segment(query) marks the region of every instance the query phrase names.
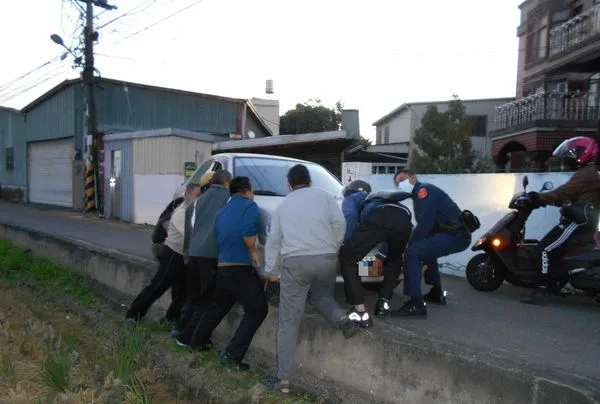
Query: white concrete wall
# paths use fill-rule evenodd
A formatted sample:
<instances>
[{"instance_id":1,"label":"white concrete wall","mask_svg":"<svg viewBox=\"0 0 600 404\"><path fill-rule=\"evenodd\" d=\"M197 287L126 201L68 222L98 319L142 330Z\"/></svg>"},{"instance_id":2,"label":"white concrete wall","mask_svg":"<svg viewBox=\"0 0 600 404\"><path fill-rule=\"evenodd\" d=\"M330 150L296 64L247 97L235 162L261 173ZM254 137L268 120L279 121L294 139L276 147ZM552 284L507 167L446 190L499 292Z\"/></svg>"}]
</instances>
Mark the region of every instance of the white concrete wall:
<instances>
[{"instance_id":1,"label":"white concrete wall","mask_svg":"<svg viewBox=\"0 0 600 404\"><path fill-rule=\"evenodd\" d=\"M184 175L168 174L164 175L154 174L134 174L134 209L133 222L137 224L144 224L155 225L156 221L167 204L171 202L173 194L178 187L185 181Z\"/></svg>"},{"instance_id":2,"label":"white concrete wall","mask_svg":"<svg viewBox=\"0 0 600 404\"><path fill-rule=\"evenodd\" d=\"M456 201L460 208L470 210L480 218L481 228L473 234L471 246L466 251L443 258L439 260L442 272L464 276L464 271L467 263L476 253L470 250L472 244L499 220L504 215L509 212L508 204L513 194L522 190L522 180L525 174L529 179L528 190L539 191L545 181L552 181L555 188L567 181L572 173L508 173L504 174L471 174L449 175L419 175L420 181L436 185L443 189ZM558 222L559 216L559 210L555 207L548 207L535 210L527 223L526 233L529 238L540 238ZM393 175L371 175L362 179L370 183L374 191L394 189ZM412 201L407 201L406 205L412 210Z\"/></svg>"}]
</instances>

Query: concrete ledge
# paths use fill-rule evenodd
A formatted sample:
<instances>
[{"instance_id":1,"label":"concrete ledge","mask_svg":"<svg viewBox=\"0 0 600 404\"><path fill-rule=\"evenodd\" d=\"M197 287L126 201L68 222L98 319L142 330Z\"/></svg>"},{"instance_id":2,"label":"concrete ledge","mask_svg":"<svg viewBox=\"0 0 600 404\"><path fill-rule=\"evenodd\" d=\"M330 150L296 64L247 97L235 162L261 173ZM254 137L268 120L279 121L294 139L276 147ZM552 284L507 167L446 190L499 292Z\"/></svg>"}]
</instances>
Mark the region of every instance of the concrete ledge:
<instances>
[{"instance_id":1,"label":"concrete ledge","mask_svg":"<svg viewBox=\"0 0 600 404\"><path fill-rule=\"evenodd\" d=\"M500 358L415 334L396 326L381 326L364 332L352 339L346 340L323 321L319 316L309 312L303 323L297 349L298 381L334 395L343 402L466 403L567 403L572 404L600 402L600 394L595 388L597 381L583 380L544 370L528 368L525 363L507 363ZM52 258L84 274L118 294L133 296L147 283L154 273L156 265L153 261L102 248L86 242L53 236L9 224L0 224L0 236L9 239L16 245L30 249L33 253ZM270 313L254 339L250 352L252 361L262 368L272 368L274 364L277 307L270 307ZM234 310L218 328L216 334L218 340L228 339L239 320L240 311ZM164 297L157 303L164 308L168 303L168 297Z\"/></svg>"}]
</instances>

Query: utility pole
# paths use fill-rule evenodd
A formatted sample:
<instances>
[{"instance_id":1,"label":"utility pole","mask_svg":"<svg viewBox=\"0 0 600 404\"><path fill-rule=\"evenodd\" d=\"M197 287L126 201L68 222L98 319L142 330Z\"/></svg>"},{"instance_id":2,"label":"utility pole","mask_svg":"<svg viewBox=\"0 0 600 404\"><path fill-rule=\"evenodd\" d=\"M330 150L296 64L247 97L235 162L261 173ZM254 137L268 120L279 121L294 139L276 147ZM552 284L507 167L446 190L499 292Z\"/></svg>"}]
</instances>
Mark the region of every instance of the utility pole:
<instances>
[{"instance_id":1,"label":"utility pole","mask_svg":"<svg viewBox=\"0 0 600 404\"><path fill-rule=\"evenodd\" d=\"M94 29L94 5L107 10L115 9L116 7L106 4L106 0L78 0L86 3L86 24L84 30L84 68L81 76L84 86L84 95L86 128L85 141L86 141L84 195L84 211L87 213L98 212L98 191L100 184L98 184L98 171L99 165L98 159L99 155L98 150L98 129L94 91L95 82L94 77L94 52L93 47L98 38L98 34Z\"/></svg>"}]
</instances>

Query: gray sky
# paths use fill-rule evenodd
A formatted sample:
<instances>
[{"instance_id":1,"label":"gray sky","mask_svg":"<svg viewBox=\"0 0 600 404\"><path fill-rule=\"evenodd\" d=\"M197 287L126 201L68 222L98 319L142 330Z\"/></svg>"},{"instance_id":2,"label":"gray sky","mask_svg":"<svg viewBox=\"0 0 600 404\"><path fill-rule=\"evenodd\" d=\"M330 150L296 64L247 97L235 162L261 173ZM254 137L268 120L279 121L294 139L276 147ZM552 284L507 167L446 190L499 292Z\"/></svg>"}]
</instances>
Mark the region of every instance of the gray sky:
<instances>
[{"instance_id":1,"label":"gray sky","mask_svg":"<svg viewBox=\"0 0 600 404\"><path fill-rule=\"evenodd\" d=\"M373 122L406 101L448 100L454 92L463 99L514 96L518 45L516 34L521 0L440 0L418 1L386 0L199 0L108 0L118 10L106 11L96 7L98 27L126 13L131 12L100 29L96 65L104 77L238 98L264 97L265 79L274 79L275 98L280 100L282 114L299 102L318 97L329 107L341 99L347 108L359 109L362 135L374 140ZM6 84L61 54L61 49L48 38L56 32L69 44L77 42L78 12L73 0L4 1L0 15L3 61L0 71L0 105L20 108L64 79L77 77L70 57L60 63L58 59L20 80Z\"/></svg>"}]
</instances>

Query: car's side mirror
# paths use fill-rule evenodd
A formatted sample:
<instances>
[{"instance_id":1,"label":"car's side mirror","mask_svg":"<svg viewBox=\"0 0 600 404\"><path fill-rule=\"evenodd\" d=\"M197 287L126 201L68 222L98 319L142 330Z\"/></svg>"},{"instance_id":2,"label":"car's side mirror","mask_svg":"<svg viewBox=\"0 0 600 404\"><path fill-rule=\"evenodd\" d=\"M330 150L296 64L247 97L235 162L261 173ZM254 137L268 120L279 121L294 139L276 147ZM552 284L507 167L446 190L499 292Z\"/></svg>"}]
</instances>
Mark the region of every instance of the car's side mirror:
<instances>
[{"instance_id":1,"label":"car's side mirror","mask_svg":"<svg viewBox=\"0 0 600 404\"><path fill-rule=\"evenodd\" d=\"M541 191L548 191L553 189L553 183L550 181L545 181L543 185Z\"/></svg>"}]
</instances>

